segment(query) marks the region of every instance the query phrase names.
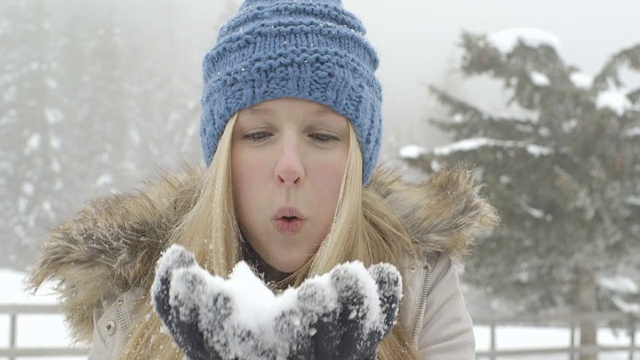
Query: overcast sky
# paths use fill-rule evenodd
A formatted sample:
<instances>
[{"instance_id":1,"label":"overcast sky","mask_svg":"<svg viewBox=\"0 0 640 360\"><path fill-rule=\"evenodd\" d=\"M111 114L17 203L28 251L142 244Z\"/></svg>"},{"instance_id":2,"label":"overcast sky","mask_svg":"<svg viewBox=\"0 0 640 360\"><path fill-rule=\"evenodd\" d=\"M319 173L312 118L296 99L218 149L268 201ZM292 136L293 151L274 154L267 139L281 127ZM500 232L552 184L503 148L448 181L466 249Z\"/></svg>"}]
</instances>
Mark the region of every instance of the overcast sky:
<instances>
[{"instance_id":1,"label":"overcast sky","mask_svg":"<svg viewBox=\"0 0 640 360\"><path fill-rule=\"evenodd\" d=\"M442 85L447 71L451 69L450 63L458 60L456 48L462 30L478 33L491 33L514 27L538 28L556 35L561 43L560 51L566 62L577 66L587 74L596 73L612 53L640 42L640 1L634 0L401 0L386 1L366 0L344 0L345 7L360 16L368 30L369 37L381 54L381 66L379 72L384 87L385 101L384 106L388 135L407 141L418 143L423 142L423 135L413 130L413 122L406 122L401 119L427 116L433 104L424 100L426 92L423 83ZM436 137L427 140L423 145L437 145L441 140ZM487 109L493 105L484 104Z\"/></svg>"},{"instance_id":2,"label":"overcast sky","mask_svg":"<svg viewBox=\"0 0 640 360\"><path fill-rule=\"evenodd\" d=\"M425 135L424 127L420 128L434 107L433 100L429 99L426 84L445 86L446 74L459 57L456 47L462 30L487 34L515 27L537 28L554 34L561 42L560 50L566 62L577 66L587 74L595 74L612 53L640 42L640 1L633 0L343 0L345 7L361 18L368 30L368 36L380 54L381 64L378 74L383 84L384 98L383 108L386 128L385 146L396 148L408 142L428 146L439 145L446 141L441 135ZM198 0L176 1L168 7L152 0L139 0L123 3L113 3L105 1L66 0L57 2L54 11L66 18L74 13L81 18L92 18L86 14L91 11L104 12L106 6L114 7L118 17L124 19L124 36L149 36L149 32L157 31L165 25L159 23L167 12L173 14L174 26L182 31L198 50L191 54L179 54L193 57L193 69L184 70L200 72L199 64L202 53L209 49L213 43L215 29L224 16L220 8L223 0ZM483 83L464 89L465 94L474 98L489 111L499 103L498 95L486 96L496 91L483 91Z\"/></svg>"}]
</instances>

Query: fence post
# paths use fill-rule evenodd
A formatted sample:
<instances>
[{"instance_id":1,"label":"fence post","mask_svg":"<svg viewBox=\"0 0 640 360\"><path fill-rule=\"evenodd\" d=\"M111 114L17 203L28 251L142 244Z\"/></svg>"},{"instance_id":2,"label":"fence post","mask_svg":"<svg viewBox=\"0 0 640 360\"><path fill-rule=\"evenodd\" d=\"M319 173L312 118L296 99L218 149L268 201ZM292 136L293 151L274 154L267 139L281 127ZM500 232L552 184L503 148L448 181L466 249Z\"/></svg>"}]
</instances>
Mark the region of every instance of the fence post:
<instances>
[{"instance_id":1,"label":"fence post","mask_svg":"<svg viewBox=\"0 0 640 360\"><path fill-rule=\"evenodd\" d=\"M572 320L569 324L570 328L570 341L569 358L570 360L574 360L576 356L575 347L575 324Z\"/></svg>"},{"instance_id":2,"label":"fence post","mask_svg":"<svg viewBox=\"0 0 640 360\"><path fill-rule=\"evenodd\" d=\"M630 332L631 330L630 337L630 344L629 355L628 360L633 360L634 356L635 341L636 329L635 324L633 321L630 326Z\"/></svg>"},{"instance_id":3,"label":"fence post","mask_svg":"<svg viewBox=\"0 0 640 360\"><path fill-rule=\"evenodd\" d=\"M10 317L10 337L9 348L11 349L15 349L16 347L17 320L17 315L15 312L11 312ZM7 359L10 360L15 360L15 356L11 356Z\"/></svg>"},{"instance_id":4,"label":"fence post","mask_svg":"<svg viewBox=\"0 0 640 360\"><path fill-rule=\"evenodd\" d=\"M31 347L29 346L21 348L17 341L18 337L18 318L24 314L61 314L59 306L55 305L4 304L0 303L0 316L9 318L8 327L9 325L9 333L7 337L7 345L0 345L0 359L9 360L15 360L20 358L24 358L70 356L86 356L90 350L85 348L71 348L67 346L47 347Z\"/></svg>"},{"instance_id":5,"label":"fence post","mask_svg":"<svg viewBox=\"0 0 640 360\"><path fill-rule=\"evenodd\" d=\"M490 327L490 360L495 360L496 356L495 357L496 345L496 322L492 321L491 320Z\"/></svg>"}]
</instances>

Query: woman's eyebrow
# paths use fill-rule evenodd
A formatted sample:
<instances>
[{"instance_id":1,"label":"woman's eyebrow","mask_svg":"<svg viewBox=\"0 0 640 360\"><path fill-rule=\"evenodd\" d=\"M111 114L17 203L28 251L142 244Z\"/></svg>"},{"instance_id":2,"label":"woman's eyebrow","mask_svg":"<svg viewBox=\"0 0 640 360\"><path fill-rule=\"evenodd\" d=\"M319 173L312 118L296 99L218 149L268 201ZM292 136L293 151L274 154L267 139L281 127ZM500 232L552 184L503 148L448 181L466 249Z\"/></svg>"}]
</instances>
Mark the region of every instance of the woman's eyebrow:
<instances>
[{"instance_id":1,"label":"woman's eyebrow","mask_svg":"<svg viewBox=\"0 0 640 360\"><path fill-rule=\"evenodd\" d=\"M244 110L244 111L248 111L250 114L255 115L272 115L273 113L274 112L270 109L264 108L249 108Z\"/></svg>"},{"instance_id":2,"label":"woman's eyebrow","mask_svg":"<svg viewBox=\"0 0 640 360\"><path fill-rule=\"evenodd\" d=\"M266 108L251 108L243 110L253 115L271 115L275 112L273 110ZM311 110L306 113L309 115L321 115L330 114L333 112L329 109L324 108L321 108L317 109Z\"/></svg>"},{"instance_id":3,"label":"woman's eyebrow","mask_svg":"<svg viewBox=\"0 0 640 360\"><path fill-rule=\"evenodd\" d=\"M325 107L324 107L309 111L308 115L319 115L332 114L335 112Z\"/></svg>"}]
</instances>

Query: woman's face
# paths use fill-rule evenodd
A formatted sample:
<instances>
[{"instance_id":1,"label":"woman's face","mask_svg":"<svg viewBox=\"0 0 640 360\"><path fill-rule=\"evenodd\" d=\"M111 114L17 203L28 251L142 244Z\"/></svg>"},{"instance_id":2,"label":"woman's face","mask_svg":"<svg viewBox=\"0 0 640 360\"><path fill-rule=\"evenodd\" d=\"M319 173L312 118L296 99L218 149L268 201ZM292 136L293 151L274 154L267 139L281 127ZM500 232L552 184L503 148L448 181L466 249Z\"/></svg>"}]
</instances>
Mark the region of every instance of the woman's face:
<instances>
[{"instance_id":1,"label":"woman's face","mask_svg":"<svg viewBox=\"0 0 640 360\"><path fill-rule=\"evenodd\" d=\"M263 102L240 112L233 133L231 156L233 195L238 223L247 240L262 259L271 267L280 272L289 273L297 269L315 253L329 230L333 220L348 155L349 143L349 126L346 118L327 107L311 101L292 98L283 98Z\"/></svg>"}]
</instances>

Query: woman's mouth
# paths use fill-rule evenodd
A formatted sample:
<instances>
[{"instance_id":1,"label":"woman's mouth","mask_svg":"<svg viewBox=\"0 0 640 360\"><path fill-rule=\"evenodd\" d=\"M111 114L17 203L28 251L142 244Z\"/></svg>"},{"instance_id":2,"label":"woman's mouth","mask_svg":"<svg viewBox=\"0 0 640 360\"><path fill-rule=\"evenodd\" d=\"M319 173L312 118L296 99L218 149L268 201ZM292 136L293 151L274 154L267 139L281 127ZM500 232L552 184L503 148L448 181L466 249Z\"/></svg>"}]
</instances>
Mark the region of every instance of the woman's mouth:
<instances>
[{"instance_id":1,"label":"woman's mouth","mask_svg":"<svg viewBox=\"0 0 640 360\"><path fill-rule=\"evenodd\" d=\"M276 228L281 234L286 235L294 235L299 232L302 228L303 224L303 220L299 218L295 217L283 217L276 220Z\"/></svg>"},{"instance_id":2,"label":"woman's mouth","mask_svg":"<svg viewBox=\"0 0 640 360\"><path fill-rule=\"evenodd\" d=\"M275 223L277 231L284 235L290 236L295 234L299 232L302 228L304 224L305 219L297 209L289 207L285 207L278 210L274 218Z\"/></svg>"}]
</instances>

